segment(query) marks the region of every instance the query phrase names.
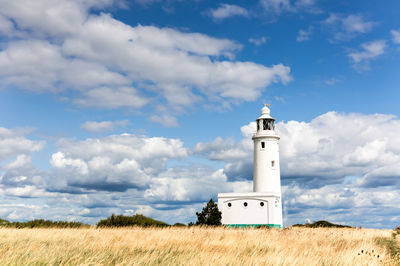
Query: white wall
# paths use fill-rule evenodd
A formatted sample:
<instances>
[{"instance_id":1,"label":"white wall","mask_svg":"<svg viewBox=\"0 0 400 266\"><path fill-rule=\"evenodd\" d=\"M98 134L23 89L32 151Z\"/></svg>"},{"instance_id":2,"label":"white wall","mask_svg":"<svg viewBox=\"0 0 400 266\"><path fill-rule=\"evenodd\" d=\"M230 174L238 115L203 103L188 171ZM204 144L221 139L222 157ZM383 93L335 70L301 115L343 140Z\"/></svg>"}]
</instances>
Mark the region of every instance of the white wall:
<instances>
[{"instance_id":1,"label":"white wall","mask_svg":"<svg viewBox=\"0 0 400 266\"><path fill-rule=\"evenodd\" d=\"M280 197L272 195L268 195L257 193L220 193L218 196L218 205L219 209L222 213L222 224L278 224L282 226L282 215ZM264 206L259 205L263 201ZM243 206L246 201L247 207ZM227 206L231 202L231 207Z\"/></svg>"},{"instance_id":2,"label":"white wall","mask_svg":"<svg viewBox=\"0 0 400 266\"><path fill-rule=\"evenodd\" d=\"M253 172L254 176L253 185L253 192L265 192L269 191L275 192L281 194L280 173L279 148L279 141L277 138L265 137L258 137L253 139L254 141L254 155ZM262 149L261 142L265 142L265 147L266 148ZM274 166L272 166L272 161L274 161Z\"/></svg>"}]
</instances>

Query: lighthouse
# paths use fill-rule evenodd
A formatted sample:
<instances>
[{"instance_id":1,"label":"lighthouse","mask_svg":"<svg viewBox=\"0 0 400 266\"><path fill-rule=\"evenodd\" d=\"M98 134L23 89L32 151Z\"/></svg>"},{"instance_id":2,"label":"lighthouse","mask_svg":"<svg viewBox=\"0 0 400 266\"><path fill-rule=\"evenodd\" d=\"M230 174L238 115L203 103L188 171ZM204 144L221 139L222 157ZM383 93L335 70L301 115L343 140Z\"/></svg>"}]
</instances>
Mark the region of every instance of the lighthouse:
<instances>
[{"instance_id":1,"label":"lighthouse","mask_svg":"<svg viewBox=\"0 0 400 266\"><path fill-rule=\"evenodd\" d=\"M275 131L275 119L271 117L268 105L265 105L261 110L261 114L256 120L257 130L252 139L254 143L253 162L253 192L243 193L218 193L218 207L222 214L222 224L232 227L258 227L262 225L270 227L282 228L282 205L280 175L279 150L279 142L280 138Z\"/></svg>"}]
</instances>

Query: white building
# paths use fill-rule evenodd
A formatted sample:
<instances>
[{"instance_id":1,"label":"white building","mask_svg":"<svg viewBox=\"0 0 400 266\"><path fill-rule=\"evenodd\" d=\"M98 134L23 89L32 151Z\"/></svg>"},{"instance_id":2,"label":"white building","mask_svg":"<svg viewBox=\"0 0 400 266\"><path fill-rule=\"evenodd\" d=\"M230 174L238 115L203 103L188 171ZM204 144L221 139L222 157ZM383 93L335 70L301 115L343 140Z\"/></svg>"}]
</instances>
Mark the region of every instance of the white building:
<instances>
[{"instance_id":1,"label":"white building","mask_svg":"<svg viewBox=\"0 0 400 266\"><path fill-rule=\"evenodd\" d=\"M282 206L280 176L279 149L279 141L280 137L276 134L274 125L275 119L270 116L270 109L266 106L261 109L261 116L256 120L257 124L257 132L252 137L254 144L253 181L253 192L243 193L218 193L218 207L222 214L222 224L234 227L256 227L261 225L282 228Z\"/></svg>"}]
</instances>

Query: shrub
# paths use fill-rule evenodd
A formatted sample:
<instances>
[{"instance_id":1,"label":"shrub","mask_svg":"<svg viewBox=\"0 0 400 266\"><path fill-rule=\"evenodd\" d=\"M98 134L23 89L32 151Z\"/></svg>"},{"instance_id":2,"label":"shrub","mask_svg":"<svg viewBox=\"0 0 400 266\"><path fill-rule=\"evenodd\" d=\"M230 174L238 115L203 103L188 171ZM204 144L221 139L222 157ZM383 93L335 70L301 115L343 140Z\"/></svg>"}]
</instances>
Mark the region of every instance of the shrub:
<instances>
[{"instance_id":1,"label":"shrub","mask_svg":"<svg viewBox=\"0 0 400 266\"><path fill-rule=\"evenodd\" d=\"M186 225L182 223L176 223L172 226L177 227L186 227Z\"/></svg>"},{"instance_id":2,"label":"shrub","mask_svg":"<svg viewBox=\"0 0 400 266\"><path fill-rule=\"evenodd\" d=\"M394 231L398 234L400 234L400 226L399 226L395 228Z\"/></svg>"},{"instance_id":3,"label":"shrub","mask_svg":"<svg viewBox=\"0 0 400 266\"><path fill-rule=\"evenodd\" d=\"M351 226L335 224L329 222L327 221L321 220L316 222L307 224L296 224L292 226L295 227L301 227L316 228L323 227L328 228L326 227L339 228L352 228Z\"/></svg>"},{"instance_id":4,"label":"shrub","mask_svg":"<svg viewBox=\"0 0 400 266\"><path fill-rule=\"evenodd\" d=\"M10 224L10 222L6 220L0 218L0 226L8 226L6 225Z\"/></svg>"},{"instance_id":5,"label":"shrub","mask_svg":"<svg viewBox=\"0 0 400 266\"><path fill-rule=\"evenodd\" d=\"M138 214L131 216L118 215L112 214L111 217L101 220L97 223L98 228L99 227L114 227L135 226L149 227L153 226L158 227L163 227L168 226L168 224L145 216L140 214Z\"/></svg>"},{"instance_id":6,"label":"shrub","mask_svg":"<svg viewBox=\"0 0 400 266\"><path fill-rule=\"evenodd\" d=\"M0 226L10 227L15 228L78 228L86 226L90 226L89 225L81 223L82 222L77 222L71 221L73 222L63 221L54 221L41 219L37 219L25 222L11 222L1 219L0 220Z\"/></svg>"}]
</instances>

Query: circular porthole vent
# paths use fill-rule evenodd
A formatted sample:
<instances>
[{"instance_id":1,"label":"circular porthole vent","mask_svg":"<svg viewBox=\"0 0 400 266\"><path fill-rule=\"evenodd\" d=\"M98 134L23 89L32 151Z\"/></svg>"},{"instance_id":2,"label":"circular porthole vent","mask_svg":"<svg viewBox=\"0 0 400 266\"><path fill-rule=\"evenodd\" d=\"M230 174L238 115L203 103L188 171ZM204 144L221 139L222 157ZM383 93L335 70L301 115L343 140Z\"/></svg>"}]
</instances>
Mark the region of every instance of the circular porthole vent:
<instances>
[{"instance_id":1,"label":"circular porthole vent","mask_svg":"<svg viewBox=\"0 0 400 266\"><path fill-rule=\"evenodd\" d=\"M245 202L243 203L244 207L247 207L249 205L247 204L249 203Z\"/></svg>"},{"instance_id":2,"label":"circular porthole vent","mask_svg":"<svg viewBox=\"0 0 400 266\"><path fill-rule=\"evenodd\" d=\"M232 207L232 203L229 202L227 205L228 207Z\"/></svg>"}]
</instances>

